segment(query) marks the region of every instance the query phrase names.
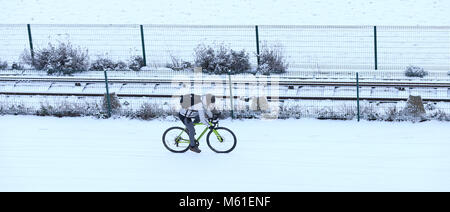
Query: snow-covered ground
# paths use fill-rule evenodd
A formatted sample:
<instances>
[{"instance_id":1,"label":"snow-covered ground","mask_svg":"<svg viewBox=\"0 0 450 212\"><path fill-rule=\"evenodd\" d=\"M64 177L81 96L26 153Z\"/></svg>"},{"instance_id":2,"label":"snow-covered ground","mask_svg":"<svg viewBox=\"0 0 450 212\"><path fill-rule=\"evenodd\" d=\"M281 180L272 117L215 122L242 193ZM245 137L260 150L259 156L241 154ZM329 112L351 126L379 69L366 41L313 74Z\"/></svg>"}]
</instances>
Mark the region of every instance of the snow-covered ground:
<instances>
[{"instance_id":1,"label":"snow-covered ground","mask_svg":"<svg viewBox=\"0 0 450 212\"><path fill-rule=\"evenodd\" d=\"M161 143L161 136L166 128L181 123L168 120L143 121L122 119L62 118L23 116L0 116L0 191L450 191L450 136L447 132L450 127L448 122L400 123L340 121L323 121L306 119L269 121L255 120L236 121L224 120L221 124L232 129L238 137L238 145L231 154L216 154L208 149L205 142L201 141L202 154L191 153L175 154L167 151Z\"/></svg>"},{"instance_id":2,"label":"snow-covered ground","mask_svg":"<svg viewBox=\"0 0 450 212\"><path fill-rule=\"evenodd\" d=\"M215 154L201 141L202 154L191 153L177 154L168 152L161 143L161 135L168 127L181 124L170 120L143 121L124 119L62 118L27 116L0 116L0 191L450 191L450 136L448 132L450 122L431 121L422 123L393 122L322 121L309 119L291 120L225 120L220 123L233 130L238 138L238 145L231 154ZM295 76L310 79L353 80L354 71L368 72L374 69L373 26L378 26L378 71L388 71L365 80L410 80L404 78L402 72L407 65L416 65L432 71L430 75L420 80L448 80L450 35L450 5L447 0L379 0L375 1L341 0L332 1L318 0L240 0L218 1L194 0L183 1L105 0L20 0L14 1L0 0L1 9L0 16L0 34L0 59L11 64L18 61L21 53L29 49L26 24L30 23L35 49L45 47L49 42L66 41L88 49L92 60L105 55L115 60L128 60L131 55L141 55L141 42L138 24L144 24L147 58L151 70L144 72L111 73L111 78L132 77L175 76L174 72L161 69L172 55L184 60L192 60L194 47L202 43L208 45L223 43L236 50L247 49L254 69L256 61L254 25L260 25L261 42L283 45L290 68L286 77ZM26 96L15 98L2 96L0 100L2 104L33 106L42 104L42 99ZM76 97L45 99L46 104L55 104L66 101L83 103L89 101ZM448 98L448 88L420 94ZM376 90L376 95L389 96L406 93L390 89ZM31 90L68 89L63 87L40 84ZM319 96L331 91L305 88L296 92L317 92ZM336 88L332 91L340 96L355 92ZM86 77L102 77L102 72L79 74ZM329 102L311 104L318 108L334 105ZM167 28L167 24L184 25L215 25L190 27L174 26ZM145 92L142 88L125 88L129 92ZM92 92L104 88L93 85L86 87ZM2 71L3 75L15 75L17 71ZM442 27L393 27L389 26L446 26ZM24 83L17 83L19 89L27 90L29 86L20 87ZM2 89L9 89L9 83L2 83ZM362 89L362 95L368 95L369 90ZM103 25L74 25L70 24L107 24ZM138 103L129 100L132 108ZM328 73L334 68L341 72ZM303 25L298 28L284 25ZM27 75L38 75L33 70ZM63 24L57 26L40 24Z\"/></svg>"},{"instance_id":3,"label":"snow-covered ground","mask_svg":"<svg viewBox=\"0 0 450 212\"><path fill-rule=\"evenodd\" d=\"M291 25L430 25L434 26L445 25L450 25L450 5L447 0L373 0L369 1L355 0L307 0L303 1L291 0L233 0L223 1L193 0L183 1L171 0L167 1L157 0L150 1L142 0L68 0L64 1L56 0L20 0L14 1L0 0L3 10L0 14L1 23L19 23L78 24L82 23L87 24L97 23L106 24L220 24L254 25L259 24L270 25L274 24Z\"/></svg>"},{"instance_id":4,"label":"snow-covered ground","mask_svg":"<svg viewBox=\"0 0 450 212\"><path fill-rule=\"evenodd\" d=\"M255 25L259 25L259 36L260 45L281 45L291 72L301 69L374 69L374 25L378 26L378 70L402 70L409 65L417 65L433 71L448 71L450 67L450 39L448 35L450 22L450 6L446 0L425 1L393 0L364 1L348 0L327 1L323 0L306 1L282 0L244 1L240 0L222 1L147 1L91 0L63 1L51 0L9 1L2 0L1 4L4 11L0 14L0 24L20 24L18 25L0 25L0 59L8 61L9 65L18 61L20 55L29 45L26 23L30 23L34 48L39 49L46 47L49 42L53 43L70 41L73 45L88 49L92 60L102 57L109 57L115 60L129 60L130 56L141 55L141 36L138 24L144 24L144 33L147 64L160 67L171 62L171 55L181 60L193 62L194 48L201 44L209 45L224 44L235 50L245 49L250 55L250 61L254 69L256 65ZM391 27L393 26L444 26L440 27ZM298 28L287 25L299 25L304 27Z\"/></svg>"}]
</instances>

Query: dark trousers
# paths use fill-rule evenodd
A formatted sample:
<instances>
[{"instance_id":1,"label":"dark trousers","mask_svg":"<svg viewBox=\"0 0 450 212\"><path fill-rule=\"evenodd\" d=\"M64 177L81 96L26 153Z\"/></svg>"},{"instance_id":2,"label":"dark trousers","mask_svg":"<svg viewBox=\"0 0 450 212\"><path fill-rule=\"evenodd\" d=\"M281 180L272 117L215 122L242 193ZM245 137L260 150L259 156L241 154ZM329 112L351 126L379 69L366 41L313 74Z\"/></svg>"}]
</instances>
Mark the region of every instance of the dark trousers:
<instances>
[{"instance_id":1,"label":"dark trousers","mask_svg":"<svg viewBox=\"0 0 450 212\"><path fill-rule=\"evenodd\" d=\"M195 138L195 132L194 123L199 123L200 120L198 116L195 117L193 121L192 118L190 118L186 117L180 114L178 114L178 115L180 119L186 127L187 128L190 141L190 146L194 146L196 145Z\"/></svg>"}]
</instances>

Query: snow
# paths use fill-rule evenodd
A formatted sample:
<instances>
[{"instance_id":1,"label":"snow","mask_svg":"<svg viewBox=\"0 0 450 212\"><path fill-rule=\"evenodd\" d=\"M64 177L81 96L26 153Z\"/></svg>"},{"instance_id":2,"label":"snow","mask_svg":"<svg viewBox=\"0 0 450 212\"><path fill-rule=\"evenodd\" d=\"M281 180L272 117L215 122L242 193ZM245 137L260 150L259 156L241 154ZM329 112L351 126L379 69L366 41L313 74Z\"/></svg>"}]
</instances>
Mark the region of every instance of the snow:
<instances>
[{"instance_id":1,"label":"snow","mask_svg":"<svg viewBox=\"0 0 450 212\"><path fill-rule=\"evenodd\" d=\"M0 19L4 23L13 23L82 24L91 24L95 23L108 24L188 24L253 25L257 24L266 25L392 25L450 25L450 5L447 0L380 0L374 1L340 0L331 1L323 0L308 0L304 1L288 0L239 0L219 1L197 0L182 1L106 0L69 0L65 1L53 0L21 0L14 1L0 0L3 10L0 14Z\"/></svg>"},{"instance_id":2,"label":"snow","mask_svg":"<svg viewBox=\"0 0 450 212\"><path fill-rule=\"evenodd\" d=\"M168 120L141 121L124 119L62 118L27 116L0 116L0 191L450 191L450 135L447 133L450 123L433 121L421 123L399 122L390 123L384 122L322 121L309 119L291 120L223 120L221 124L232 129L238 137L238 145L231 154L215 154L201 141L202 154L191 153L175 154L167 151L161 143L161 136L165 129L181 123ZM2 11L0 15L1 25L0 57L11 65L29 46L25 24L31 24L35 49L45 47L49 42L68 41L89 49L91 60L103 55L113 59L128 60L130 56L142 54L138 24L144 24L148 65L146 72L110 72L111 78L176 77L187 72L173 72L162 68L172 55L192 61L193 50L199 43L210 45L221 42L238 50L245 48L251 55L251 64L256 66L254 25L260 25L261 40L282 44L291 67L283 77L303 77L309 80L353 80L355 71L366 72L360 77L372 81L395 80L411 80L403 77L403 66L418 65L432 71L429 76L413 81L448 81L450 6L447 0L383 0L373 1L339 0L334 1L316 0L303 1L287 0L237 0L221 1L191 0L187 1L51 0L10 1L0 0ZM0 91L58 92L62 91L92 93L103 92L103 85L94 84L80 88L68 83L16 83L0 83ZM405 97L410 94L444 98L449 96L450 89L411 89L404 91L386 88L361 90L361 96L378 96ZM312 92L320 96L353 96L355 91L345 88L324 89L305 86L296 90L281 88L278 93L295 96L302 96ZM110 91L136 93L172 93L173 87L111 85ZM39 106L43 100L29 96L11 97L0 95L1 102L11 104L24 103L28 106ZM373 25L378 25L378 51L379 67L383 72L370 72L373 68ZM76 102L99 102L100 98L49 97L44 100L51 105L63 101ZM35 71L9 71L2 71L1 75L43 75ZM301 104L325 108L335 103L325 101L319 103L303 100ZM87 72L76 77L102 78L103 72ZM127 99L134 108L150 99ZM403 26L447 26L426 28L392 27ZM236 88L238 92L250 95L248 89ZM285 25L301 25L305 28L297 28ZM331 25L346 25L342 27L327 28ZM244 76L233 76L237 79L249 79ZM290 100L287 106L298 107ZM63 24L56 26L39 24Z\"/></svg>"},{"instance_id":3,"label":"snow","mask_svg":"<svg viewBox=\"0 0 450 212\"><path fill-rule=\"evenodd\" d=\"M184 1L135 1L103 0L59 1L55 0L9 1L0 1L4 11L0 16L1 24L21 24L1 26L0 53L1 59L11 64L18 61L20 55L29 45L25 24L30 22L34 48L39 49L46 47L49 42L53 43L70 41L76 46L87 47L92 60L101 57L108 57L114 60L128 61L131 56L141 55L141 38L138 24L144 24L145 44L148 64L160 67L171 61L171 56L187 61L193 62L193 49L200 44L210 45L223 43L236 50L244 49L249 53L252 66L256 67L255 46L255 25L259 25L260 44L283 46L286 60L290 65L289 71L297 71L301 69L374 69L374 59L373 25L378 26L378 69L383 70L402 70L409 65L419 65L427 70L438 71L448 71L450 58L448 51L450 44L449 30L450 20L450 6L446 0L425 1L393 0L364 1L346 0L329 1L321 0L300 1L290 0L274 0L251 1L233 0L220 2L196 0ZM428 28L391 27L389 26L445 26ZM344 25L347 27L331 27L330 25ZM302 28L290 27L299 24Z\"/></svg>"},{"instance_id":4,"label":"snow","mask_svg":"<svg viewBox=\"0 0 450 212\"><path fill-rule=\"evenodd\" d=\"M277 77L265 78L231 76L231 81L235 83L240 82L246 82L239 84L234 84L233 95L247 97L263 95L266 96L317 97L356 97L356 86L296 86L290 90L287 85L279 85L279 83L286 82L296 82L281 79ZM120 94L150 94L175 95L187 92L193 92L197 89L202 90L202 93L208 92L222 96L230 96L229 85L225 76L217 76L213 77L209 76L197 77L199 81L192 86L188 80L192 80L185 76L183 77L174 76L174 77L164 79L173 83L148 82L144 83L109 83L109 92ZM0 82L0 92L37 93L58 93L81 94L103 94L106 92L105 83L101 82L91 83L80 83L79 87L72 82L36 82L23 80L25 81L18 81ZM407 88L402 91L397 88L398 86L382 86L380 87L365 87L361 88L360 93L361 97L384 98L389 97L394 98L407 98L411 95L419 95L427 99L449 99L448 92L450 88ZM215 83L204 82L200 80L214 80ZM247 82L258 82L259 84L248 85ZM163 78L152 78L158 80L163 80ZM360 80L361 83L367 80ZM266 82L271 81L270 85ZM306 83L306 80L301 81ZM182 80L185 80L182 84Z\"/></svg>"},{"instance_id":5,"label":"snow","mask_svg":"<svg viewBox=\"0 0 450 212\"><path fill-rule=\"evenodd\" d=\"M200 140L202 153L198 154L191 152L176 154L167 151L161 143L162 132L169 127L182 124L168 120L145 121L122 119L62 118L27 116L0 116L0 191L450 191L450 136L447 132L450 126L448 122L400 123L340 121L324 121L307 119L295 120L223 120L220 124L233 130L239 139L235 150L229 154L215 154L208 148L204 140Z\"/></svg>"}]
</instances>

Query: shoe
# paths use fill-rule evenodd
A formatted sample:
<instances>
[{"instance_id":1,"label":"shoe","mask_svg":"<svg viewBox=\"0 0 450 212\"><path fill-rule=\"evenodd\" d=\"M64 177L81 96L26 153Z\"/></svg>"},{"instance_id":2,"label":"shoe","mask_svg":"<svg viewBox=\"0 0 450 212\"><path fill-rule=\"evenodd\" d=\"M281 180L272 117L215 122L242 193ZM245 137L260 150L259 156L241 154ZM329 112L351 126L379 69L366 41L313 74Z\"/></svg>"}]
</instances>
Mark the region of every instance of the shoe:
<instances>
[{"instance_id":1,"label":"shoe","mask_svg":"<svg viewBox=\"0 0 450 212\"><path fill-rule=\"evenodd\" d=\"M189 146L189 150L193 151L194 152L199 153L202 151L197 147L199 146Z\"/></svg>"}]
</instances>

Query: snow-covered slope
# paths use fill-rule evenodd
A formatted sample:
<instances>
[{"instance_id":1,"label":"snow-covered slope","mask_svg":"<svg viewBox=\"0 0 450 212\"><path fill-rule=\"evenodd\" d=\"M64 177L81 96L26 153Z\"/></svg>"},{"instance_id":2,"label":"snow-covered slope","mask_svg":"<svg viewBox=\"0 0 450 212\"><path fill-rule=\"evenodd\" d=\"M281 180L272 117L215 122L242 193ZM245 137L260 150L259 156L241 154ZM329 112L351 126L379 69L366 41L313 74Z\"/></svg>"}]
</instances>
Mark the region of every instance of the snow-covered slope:
<instances>
[{"instance_id":1,"label":"snow-covered slope","mask_svg":"<svg viewBox=\"0 0 450 212\"><path fill-rule=\"evenodd\" d=\"M74 24L81 23L90 24L94 23L119 24L244 24L254 25L258 24L265 25L270 24L293 25L434 25L450 25L450 5L448 0L372 0L368 1L358 0L337 0L333 1L323 0L230 0L226 1L190 0L186 1L176 0L163 1L159 0L148 1L144 0L68 0L64 1L56 0L18 0L14 1L0 0L2 7L0 18L0 23L57 23Z\"/></svg>"},{"instance_id":2,"label":"snow-covered slope","mask_svg":"<svg viewBox=\"0 0 450 212\"><path fill-rule=\"evenodd\" d=\"M266 121L254 120L236 121L224 120L221 124L232 129L238 137L238 145L231 154L216 154L209 150L204 140L200 141L201 155L191 152L176 154L167 151L161 143L161 136L165 129L182 123L167 121L143 121L122 119L58 118L23 116L0 116L0 191L450 191L450 136L447 132L450 126L448 122L402 123L338 121L298 120L288 120Z\"/></svg>"}]
</instances>

